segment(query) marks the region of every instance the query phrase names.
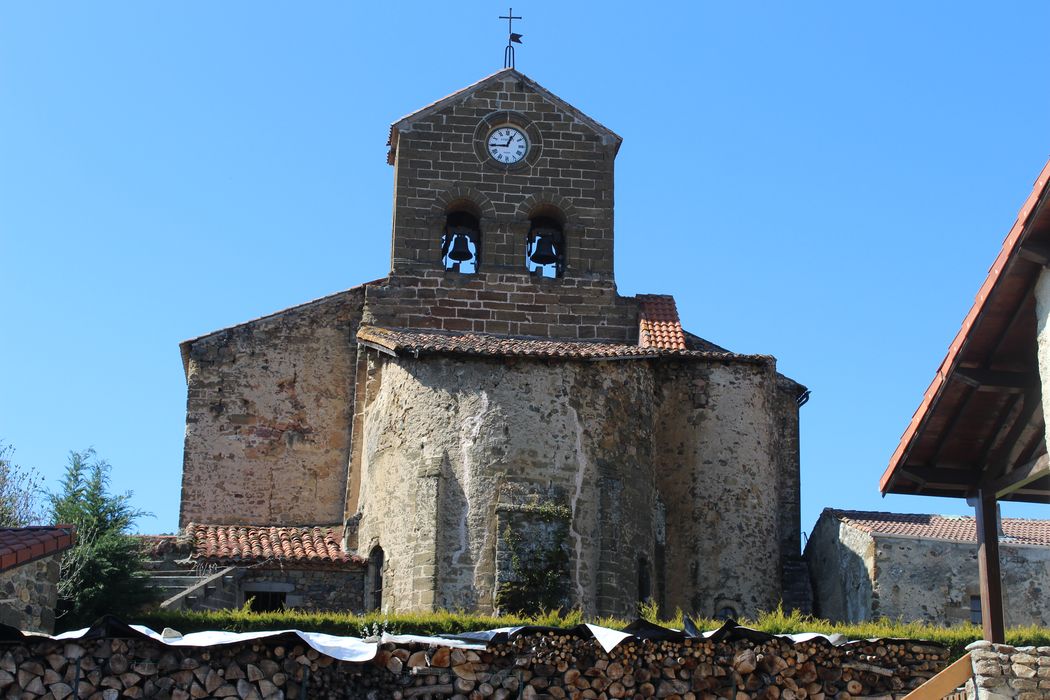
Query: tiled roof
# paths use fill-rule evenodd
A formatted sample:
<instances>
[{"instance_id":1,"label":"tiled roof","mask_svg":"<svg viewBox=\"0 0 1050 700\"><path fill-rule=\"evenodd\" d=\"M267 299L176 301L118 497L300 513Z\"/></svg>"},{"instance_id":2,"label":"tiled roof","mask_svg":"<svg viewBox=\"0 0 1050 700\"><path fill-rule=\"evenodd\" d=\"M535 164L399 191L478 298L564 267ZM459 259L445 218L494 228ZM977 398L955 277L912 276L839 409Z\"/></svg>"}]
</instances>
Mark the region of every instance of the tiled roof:
<instances>
[{"instance_id":1,"label":"tiled roof","mask_svg":"<svg viewBox=\"0 0 1050 700\"><path fill-rule=\"evenodd\" d=\"M71 525L59 525L57 526L48 526L13 528L0 528L0 571L4 571L35 559L67 549L75 543L75 528Z\"/></svg>"},{"instance_id":2,"label":"tiled roof","mask_svg":"<svg viewBox=\"0 0 1050 700\"><path fill-rule=\"evenodd\" d=\"M826 509L825 512L840 520L868 533L918 538L947 540L977 543L975 519L969 516L949 516L922 514L912 514ZM1001 518L1002 534L999 541L1007 543L1050 546L1050 520L1011 518Z\"/></svg>"},{"instance_id":3,"label":"tiled roof","mask_svg":"<svg viewBox=\"0 0 1050 700\"><path fill-rule=\"evenodd\" d=\"M192 536L194 548L193 557L211 561L232 563L273 561L303 564L342 564L360 561L343 550L337 533L331 527L279 527L191 524L187 528L188 534Z\"/></svg>"},{"instance_id":4,"label":"tiled roof","mask_svg":"<svg viewBox=\"0 0 1050 700\"><path fill-rule=\"evenodd\" d=\"M725 352L698 351L620 344L583 341L541 339L480 333L456 332L416 329L396 329L361 325L357 338L363 343L399 356L404 355L415 357L432 354L586 360L655 358L659 357L728 360L761 363L771 362L772 358L765 355L741 355Z\"/></svg>"},{"instance_id":5,"label":"tiled roof","mask_svg":"<svg viewBox=\"0 0 1050 700\"><path fill-rule=\"evenodd\" d=\"M680 322L674 298L669 295L637 295L640 303L639 322L639 346L675 350L683 350L687 348L685 335Z\"/></svg>"}]
</instances>

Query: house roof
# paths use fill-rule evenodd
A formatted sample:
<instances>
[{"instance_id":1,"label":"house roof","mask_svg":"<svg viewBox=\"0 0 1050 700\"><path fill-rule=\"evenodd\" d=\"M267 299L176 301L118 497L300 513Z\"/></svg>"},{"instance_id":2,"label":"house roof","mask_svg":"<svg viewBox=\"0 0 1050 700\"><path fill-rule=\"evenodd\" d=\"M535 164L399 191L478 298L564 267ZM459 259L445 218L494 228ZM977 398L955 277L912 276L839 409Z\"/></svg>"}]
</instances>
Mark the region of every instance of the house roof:
<instances>
[{"instance_id":1,"label":"house roof","mask_svg":"<svg viewBox=\"0 0 1050 700\"><path fill-rule=\"evenodd\" d=\"M557 360L588 360L592 361L626 359L671 358L716 360L761 363L772 363L774 359L767 355L744 355L727 352L692 350L682 349L572 340L557 340L481 333L361 326L356 337L362 344L395 356L452 355L530 358Z\"/></svg>"},{"instance_id":2,"label":"house roof","mask_svg":"<svg viewBox=\"0 0 1050 700\"><path fill-rule=\"evenodd\" d=\"M1034 287L1044 267L1050 263L1050 209L1047 205L1050 165L1048 161L1037 178L961 326L893 454L880 482L881 492L965 497L980 483L991 484L1014 481L1045 453L1043 414L1040 408ZM1009 492L996 489L1000 499L1045 502L1050 493L1050 479L1042 478Z\"/></svg>"},{"instance_id":3,"label":"house roof","mask_svg":"<svg viewBox=\"0 0 1050 700\"><path fill-rule=\"evenodd\" d=\"M686 338L678 314L674 298L669 295L637 295L640 304L639 323L639 346L673 350L687 350Z\"/></svg>"},{"instance_id":4,"label":"house roof","mask_svg":"<svg viewBox=\"0 0 1050 700\"><path fill-rule=\"evenodd\" d=\"M0 528L0 571L5 571L38 558L66 550L75 543L75 527L71 525L58 525L56 526L42 526L15 528Z\"/></svg>"},{"instance_id":5,"label":"house roof","mask_svg":"<svg viewBox=\"0 0 1050 700\"><path fill-rule=\"evenodd\" d=\"M393 155L400 132L410 129L415 121L435 113L455 103L466 99L475 92L508 77L513 77L520 81L565 112L610 140L614 143L614 152L618 150L623 139L610 129L592 118L515 69L505 68L396 120L390 127L387 144L390 148L387 159L389 164L393 164Z\"/></svg>"},{"instance_id":6,"label":"house roof","mask_svg":"<svg viewBox=\"0 0 1050 700\"><path fill-rule=\"evenodd\" d=\"M904 514L883 512L840 510L828 508L824 513L867 533L880 535L977 543L975 520L972 516L949 516L925 514ZM1050 520L1011 518L1001 518L1001 530L1000 541L1004 543L1050 546Z\"/></svg>"},{"instance_id":7,"label":"house roof","mask_svg":"<svg viewBox=\"0 0 1050 700\"><path fill-rule=\"evenodd\" d=\"M219 563L257 563L269 561L307 565L360 563L359 559L349 554L342 549L340 527L284 527L241 525L213 525L192 523L185 528L193 543L193 558Z\"/></svg>"}]
</instances>

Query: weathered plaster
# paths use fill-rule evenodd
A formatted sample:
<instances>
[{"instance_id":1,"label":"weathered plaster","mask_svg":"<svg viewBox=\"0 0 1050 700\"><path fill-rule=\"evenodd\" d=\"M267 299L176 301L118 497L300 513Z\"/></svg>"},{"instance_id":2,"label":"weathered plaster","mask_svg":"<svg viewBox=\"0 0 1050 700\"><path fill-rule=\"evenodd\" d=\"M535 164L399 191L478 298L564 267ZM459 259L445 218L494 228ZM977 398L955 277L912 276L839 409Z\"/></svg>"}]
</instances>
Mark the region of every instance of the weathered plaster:
<instances>
[{"instance_id":1,"label":"weathered plaster","mask_svg":"<svg viewBox=\"0 0 1050 700\"><path fill-rule=\"evenodd\" d=\"M187 413L180 525L191 522L286 525L304 525L339 522L342 516L341 495L344 491L352 409L354 341L363 295L357 288L189 342Z\"/></svg>"},{"instance_id":2,"label":"weathered plaster","mask_svg":"<svg viewBox=\"0 0 1050 700\"><path fill-rule=\"evenodd\" d=\"M872 538L866 533L851 527L836 518L823 514L816 525L807 543L805 554L810 570L814 591L815 612L818 616L835 621L860 621L873 619L873 580L875 569L875 548Z\"/></svg>"},{"instance_id":3,"label":"weathered plaster","mask_svg":"<svg viewBox=\"0 0 1050 700\"><path fill-rule=\"evenodd\" d=\"M569 559L569 605L582 607L587 614L629 614L638 602L639 566L649 567L660 602L708 615L729 602L743 616L774 607L779 599L781 550L778 530L779 428L774 370L766 364L612 362L608 363L466 360L433 357L417 360L371 355L370 364L382 363L381 384L364 409L359 502L358 551L364 557L377 542L385 549L387 566L384 606L393 609L460 606L492 610L498 586L496 561L507 525L545 537L539 521L523 525L522 518L530 509L565 508L570 515L564 546Z\"/></svg>"},{"instance_id":4,"label":"weathered plaster","mask_svg":"<svg viewBox=\"0 0 1050 700\"><path fill-rule=\"evenodd\" d=\"M971 596L979 595L976 543L876 534L872 535L824 513L820 518L807 545L806 555L813 577L817 615L838 621L860 621L881 617L950 625L970 622ZM1050 623L1050 547L1020 546L1001 540L1000 550L1005 618L1008 626Z\"/></svg>"}]
</instances>

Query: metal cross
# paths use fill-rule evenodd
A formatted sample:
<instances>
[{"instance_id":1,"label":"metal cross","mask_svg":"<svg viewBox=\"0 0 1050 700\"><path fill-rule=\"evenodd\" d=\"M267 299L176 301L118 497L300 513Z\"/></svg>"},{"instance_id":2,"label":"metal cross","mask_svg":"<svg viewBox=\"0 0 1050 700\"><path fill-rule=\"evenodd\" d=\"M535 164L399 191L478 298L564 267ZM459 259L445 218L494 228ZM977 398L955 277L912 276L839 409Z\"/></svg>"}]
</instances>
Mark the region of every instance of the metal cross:
<instances>
[{"instance_id":1,"label":"metal cross","mask_svg":"<svg viewBox=\"0 0 1050 700\"><path fill-rule=\"evenodd\" d=\"M522 17L513 15L512 7L508 9L508 16L499 16L499 19L506 19L508 22L508 43L504 55L504 68L515 68L515 53L513 43L521 43L522 34L514 34L512 23L514 19L522 19Z\"/></svg>"}]
</instances>

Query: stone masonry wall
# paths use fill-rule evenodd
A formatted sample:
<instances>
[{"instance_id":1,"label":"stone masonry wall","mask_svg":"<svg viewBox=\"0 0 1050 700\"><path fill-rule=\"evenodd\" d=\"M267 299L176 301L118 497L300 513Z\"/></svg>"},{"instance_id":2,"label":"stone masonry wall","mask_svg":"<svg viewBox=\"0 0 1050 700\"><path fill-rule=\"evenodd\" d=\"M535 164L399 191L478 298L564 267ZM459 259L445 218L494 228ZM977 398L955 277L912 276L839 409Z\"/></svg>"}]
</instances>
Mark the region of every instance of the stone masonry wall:
<instances>
[{"instance_id":1,"label":"stone masonry wall","mask_svg":"<svg viewBox=\"0 0 1050 700\"><path fill-rule=\"evenodd\" d=\"M638 304L634 297L619 297L612 282L533 277L523 272L505 272L465 275L436 269L412 277L404 276L393 277L385 284L368 286L366 321L380 325L572 339L599 340L636 344L638 339Z\"/></svg>"},{"instance_id":2,"label":"stone masonry wall","mask_svg":"<svg viewBox=\"0 0 1050 700\"><path fill-rule=\"evenodd\" d=\"M351 468L360 472L361 498L349 508L359 513L357 552L364 557L378 543L385 551L384 608L403 610L456 605L490 611L496 604L497 589L516 541L548 542L558 517L566 520L562 550L548 552L567 572L565 606L582 605L586 614L630 615L641 598L644 579L651 581L650 594L663 604L710 616L729 606L737 616L775 608L780 595L780 542L778 532L778 427L775 371L766 363L543 362L436 358L397 360L371 355L373 389L366 400L361 459Z\"/></svg>"},{"instance_id":3,"label":"stone masonry wall","mask_svg":"<svg viewBox=\"0 0 1050 700\"><path fill-rule=\"evenodd\" d=\"M357 329L363 301L363 288L356 288L188 342L187 413L180 526L195 522L222 524L315 525L341 522L349 455Z\"/></svg>"},{"instance_id":4,"label":"stone masonry wall","mask_svg":"<svg viewBox=\"0 0 1050 700\"><path fill-rule=\"evenodd\" d=\"M285 607L309 610L340 611L350 611L359 613L364 611L364 596L365 566L353 569L299 569L272 567L254 567L246 569L238 584L241 592L241 604L251 596L253 591L267 591L282 592L286 594Z\"/></svg>"},{"instance_id":5,"label":"stone masonry wall","mask_svg":"<svg viewBox=\"0 0 1050 700\"><path fill-rule=\"evenodd\" d=\"M707 617L726 612L734 617L752 615L775 607L780 597L781 550L778 523L779 478L777 453L779 442L775 372L771 365L670 363L658 366L655 481L666 508L666 609L681 608Z\"/></svg>"},{"instance_id":6,"label":"stone masonry wall","mask_svg":"<svg viewBox=\"0 0 1050 700\"><path fill-rule=\"evenodd\" d=\"M596 339L629 342L637 341L637 302L617 296L613 279L613 164L617 139L596 129L578 114L554 103L512 74L435 113L422 115L400 128L395 153L395 192L391 275L388 284L369 288L368 318L380 324L545 337ZM564 222L565 266L563 278L551 279L530 275L526 269L525 248L532 215L554 212ZM481 229L480 262L476 275L445 271L441 259L441 242L447 212L461 206L478 215ZM475 146L488 135L488 119L515 120L528 132L532 144L527 165L509 169L493 165Z\"/></svg>"},{"instance_id":7,"label":"stone masonry wall","mask_svg":"<svg viewBox=\"0 0 1050 700\"><path fill-rule=\"evenodd\" d=\"M589 698L667 698L671 700L715 700L719 698L756 698L762 700L816 700L873 697L897 699L944 667L947 654L943 647L913 642L858 642L836 647L816 642L795 645L781 639L720 641L693 639L659 642L631 639L607 653L593 640L552 632L525 635L477 651L418 644L381 644L373 661L359 664L335 661L288 635L214 647L170 647L148 639L97 638L72 641L32 640L0 646L0 690L5 697L104 700L147 697L162 700L187 700L204 697L273 700L317 698L368 700L512 700L585 700Z\"/></svg>"},{"instance_id":8,"label":"stone masonry wall","mask_svg":"<svg viewBox=\"0 0 1050 700\"><path fill-rule=\"evenodd\" d=\"M946 625L970 623L971 619L971 598L979 596L978 571L975 543L868 534L824 513L819 520L807 544L806 554L813 580L817 615L836 621L860 621L881 617ZM1045 593L1050 587L1050 547L1022 546L1001 542L1000 551L1005 619L1007 626L1050 625L1050 601Z\"/></svg>"},{"instance_id":9,"label":"stone masonry wall","mask_svg":"<svg viewBox=\"0 0 1050 700\"><path fill-rule=\"evenodd\" d=\"M1050 696L1050 647L1016 647L979 640L966 647L970 653L974 676L967 685L968 697L974 700L1042 700Z\"/></svg>"},{"instance_id":10,"label":"stone masonry wall","mask_svg":"<svg viewBox=\"0 0 1050 700\"><path fill-rule=\"evenodd\" d=\"M824 514L819 519L806 545L805 556L809 567L814 589L815 613L820 617L835 621L847 621L852 622L873 619L873 580L875 565L875 546L870 535L840 522L837 518Z\"/></svg>"},{"instance_id":11,"label":"stone masonry wall","mask_svg":"<svg viewBox=\"0 0 1050 700\"><path fill-rule=\"evenodd\" d=\"M617 142L575 114L556 104L513 75L507 75L496 82L478 88L437 112L421 115L400 127L395 156L393 275L440 267L440 235L448 205L465 199L481 217L481 268L496 271L523 271L528 218L542 205L555 205L566 219L566 278L613 279L613 164ZM489 128L482 120L499 114L497 121L518 120L532 142L527 164L516 168L495 167L475 145L487 137Z\"/></svg>"},{"instance_id":12,"label":"stone masonry wall","mask_svg":"<svg viewBox=\"0 0 1050 700\"><path fill-rule=\"evenodd\" d=\"M945 624L956 624L970 622L970 597L979 595L976 544L875 536L876 560L872 615ZM1000 554L1005 622L1007 626L1050 626L1050 548L1000 543Z\"/></svg>"},{"instance_id":13,"label":"stone masonry wall","mask_svg":"<svg viewBox=\"0 0 1050 700\"><path fill-rule=\"evenodd\" d=\"M385 551L383 607L398 610L456 607L489 611L495 606L497 555L516 538L530 541L529 529L540 526L545 514L566 518L567 526L560 544L570 561L565 606L581 606L587 614L624 614L636 603L637 553L653 551L651 425L652 376L645 363L567 363L437 358L418 360L383 359L381 386L367 403L363 445L358 553L365 557L377 542ZM602 562L598 544L600 518L615 516L601 512L601 488L621 488L623 516L616 519L619 547ZM614 594L616 608L596 610L599 566L632 590Z\"/></svg>"},{"instance_id":14,"label":"stone masonry wall","mask_svg":"<svg viewBox=\"0 0 1050 700\"><path fill-rule=\"evenodd\" d=\"M3 599L0 603L0 623L28 631L52 633L55 622L55 608L58 596L57 585L60 577L62 553L58 552L12 568L0 574L0 595Z\"/></svg>"}]
</instances>

